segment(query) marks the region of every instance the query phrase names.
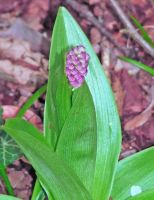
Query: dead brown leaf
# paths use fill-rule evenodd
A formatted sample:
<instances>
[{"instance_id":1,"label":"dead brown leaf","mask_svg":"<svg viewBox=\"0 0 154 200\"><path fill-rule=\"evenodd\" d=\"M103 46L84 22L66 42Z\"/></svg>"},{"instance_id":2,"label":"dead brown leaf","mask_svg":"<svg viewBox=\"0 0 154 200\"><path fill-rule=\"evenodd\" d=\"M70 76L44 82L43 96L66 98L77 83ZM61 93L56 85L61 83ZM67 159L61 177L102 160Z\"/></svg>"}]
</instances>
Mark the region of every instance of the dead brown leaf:
<instances>
[{"instance_id":1,"label":"dead brown leaf","mask_svg":"<svg viewBox=\"0 0 154 200\"><path fill-rule=\"evenodd\" d=\"M1 70L0 76L2 79L11 81L17 83L21 85L28 86L32 85L35 87L38 85L40 85L45 82L47 78L47 74L48 62L42 54L33 52L30 48L29 43L21 40L12 40L5 38L1 38L0 41L0 53L1 58L0 63L0 72Z\"/></svg>"},{"instance_id":2,"label":"dead brown leaf","mask_svg":"<svg viewBox=\"0 0 154 200\"><path fill-rule=\"evenodd\" d=\"M22 198L24 200L28 200L30 197L31 193L30 189L31 189L32 182L32 178L27 172L25 169L23 169L20 171L18 171L14 169L8 169L8 175L12 186L14 190L16 196Z\"/></svg>"},{"instance_id":3,"label":"dead brown leaf","mask_svg":"<svg viewBox=\"0 0 154 200\"><path fill-rule=\"evenodd\" d=\"M28 43L28 44L33 51L42 52L48 57L50 44L50 41L39 32L33 29L26 23L20 18L18 18L14 21L13 21L9 28L3 31L0 31L0 37L5 38L11 39L13 38L19 40L27 41ZM16 45L15 48L16 50ZM19 50L20 52L20 49Z\"/></svg>"},{"instance_id":4,"label":"dead brown leaf","mask_svg":"<svg viewBox=\"0 0 154 200\"><path fill-rule=\"evenodd\" d=\"M124 127L125 132L126 131L129 131L139 127L140 126L144 125L150 118L152 114L152 109L154 105L154 86L152 86L151 89L151 102L147 108L140 114L135 117L127 122Z\"/></svg>"},{"instance_id":5,"label":"dead brown leaf","mask_svg":"<svg viewBox=\"0 0 154 200\"><path fill-rule=\"evenodd\" d=\"M123 116L129 116L133 114L136 114L143 111L147 106L147 100L143 92L142 88L140 88L138 81L133 76L129 75L127 71L124 69L119 72L121 83L125 92L125 95L123 109Z\"/></svg>"}]
</instances>

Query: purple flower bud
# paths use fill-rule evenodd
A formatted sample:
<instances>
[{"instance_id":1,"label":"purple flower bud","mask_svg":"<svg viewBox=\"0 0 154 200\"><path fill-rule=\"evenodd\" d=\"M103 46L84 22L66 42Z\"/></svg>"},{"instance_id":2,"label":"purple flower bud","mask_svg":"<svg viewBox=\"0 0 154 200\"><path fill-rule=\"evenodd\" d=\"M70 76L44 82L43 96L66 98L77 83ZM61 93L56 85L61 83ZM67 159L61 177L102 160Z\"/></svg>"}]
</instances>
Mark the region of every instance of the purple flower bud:
<instances>
[{"instance_id":1,"label":"purple flower bud","mask_svg":"<svg viewBox=\"0 0 154 200\"><path fill-rule=\"evenodd\" d=\"M74 86L72 87L76 88L80 87L83 83L86 75L88 71L89 56L87 52L86 54L85 47L81 45L79 45L70 50L68 54L67 53L66 64L66 70L65 72L71 86Z\"/></svg>"}]
</instances>

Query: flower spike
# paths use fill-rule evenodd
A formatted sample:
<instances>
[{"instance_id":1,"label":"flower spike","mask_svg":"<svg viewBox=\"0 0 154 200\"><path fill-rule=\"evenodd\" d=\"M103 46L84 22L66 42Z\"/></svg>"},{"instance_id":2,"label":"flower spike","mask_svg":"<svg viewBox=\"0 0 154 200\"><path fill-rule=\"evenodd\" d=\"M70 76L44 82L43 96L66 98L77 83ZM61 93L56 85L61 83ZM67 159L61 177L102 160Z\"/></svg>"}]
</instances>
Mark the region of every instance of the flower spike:
<instances>
[{"instance_id":1,"label":"flower spike","mask_svg":"<svg viewBox=\"0 0 154 200\"><path fill-rule=\"evenodd\" d=\"M83 83L86 75L88 71L89 56L87 52L85 51L85 47L81 45L79 45L71 49L67 55L66 62L66 70L65 72L70 84L73 88L77 88L81 86Z\"/></svg>"}]
</instances>

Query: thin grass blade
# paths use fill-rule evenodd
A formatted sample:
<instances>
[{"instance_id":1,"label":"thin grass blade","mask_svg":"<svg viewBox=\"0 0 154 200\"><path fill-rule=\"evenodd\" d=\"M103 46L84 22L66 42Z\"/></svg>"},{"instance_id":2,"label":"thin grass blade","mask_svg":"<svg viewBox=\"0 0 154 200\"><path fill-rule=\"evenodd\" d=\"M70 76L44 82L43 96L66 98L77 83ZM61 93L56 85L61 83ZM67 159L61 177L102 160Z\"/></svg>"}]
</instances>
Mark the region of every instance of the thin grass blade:
<instances>
[{"instance_id":1,"label":"thin grass blade","mask_svg":"<svg viewBox=\"0 0 154 200\"><path fill-rule=\"evenodd\" d=\"M142 69L147 72L151 75L154 76L154 69L149 66L142 63L133 59L126 57L120 57L120 59L126 62L130 63L135 66L141 69Z\"/></svg>"},{"instance_id":2,"label":"thin grass blade","mask_svg":"<svg viewBox=\"0 0 154 200\"><path fill-rule=\"evenodd\" d=\"M150 44L148 45L151 45L154 49L154 42L153 41L144 28L140 23L135 17L131 15L132 16L130 16L133 22L136 26L141 32L141 34L144 40L148 43Z\"/></svg>"}]
</instances>

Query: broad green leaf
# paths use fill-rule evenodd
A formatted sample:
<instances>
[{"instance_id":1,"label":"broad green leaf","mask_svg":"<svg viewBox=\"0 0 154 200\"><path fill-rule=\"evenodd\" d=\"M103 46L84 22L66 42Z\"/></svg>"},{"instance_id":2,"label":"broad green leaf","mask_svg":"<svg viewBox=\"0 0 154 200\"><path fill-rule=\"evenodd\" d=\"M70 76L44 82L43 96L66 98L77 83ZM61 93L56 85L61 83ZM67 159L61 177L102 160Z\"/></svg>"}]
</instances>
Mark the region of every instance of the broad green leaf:
<instances>
[{"instance_id":1,"label":"broad green leaf","mask_svg":"<svg viewBox=\"0 0 154 200\"><path fill-rule=\"evenodd\" d=\"M72 108L66 120L63 128L59 138L56 150L59 155L63 158L64 157L72 168L75 169L76 172L89 191L92 191L94 175L95 162L96 154L96 142L97 137L96 132L96 121L95 112L91 96L85 83L82 87L74 92L73 97L74 99Z\"/></svg>"},{"instance_id":2,"label":"broad green leaf","mask_svg":"<svg viewBox=\"0 0 154 200\"><path fill-rule=\"evenodd\" d=\"M45 115L45 134L48 141L55 149L60 156L66 159L69 164L75 171L92 195L94 200L102 199L104 200L108 200L110 193L120 149L121 140L119 119L112 92L107 79L102 69L102 67L96 55L87 38L75 21L65 8L60 8L53 31L50 58L50 69L47 93ZM73 92L69 84L65 75L65 58L68 51L77 45L83 45L90 56L89 71L84 85ZM87 172L84 171L86 165Z\"/></svg>"},{"instance_id":3,"label":"broad green leaf","mask_svg":"<svg viewBox=\"0 0 154 200\"><path fill-rule=\"evenodd\" d=\"M152 190L148 190L145 192L143 192L139 194L129 198L126 200L154 200L154 187Z\"/></svg>"},{"instance_id":4,"label":"broad green leaf","mask_svg":"<svg viewBox=\"0 0 154 200\"><path fill-rule=\"evenodd\" d=\"M5 166L6 166L12 163L22 155L20 154L22 154L20 149L16 143L5 131L1 130L0 131L0 163ZM3 112L1 108L0 109L0 124L1 126L3 122L2 117L2 112Z\"/></svg>"},{"instance_id":5,"label":"broad green leaf","mask_svg":"<svg viewBox=\"0 0 154 200\"><path fill-rule=\"evenodd\" d=\"M144 28L140 23L135 17L131 16L131 20L132 19L134 23L141 32L141 34L144 40L148 43L153 47L154 47L154 43L148 34L145 30Z\"/></svg>"},{"instance_id":6,"label":"broad green leaf","mask_svg":"<svg viewBox=\"0 0 154 200\"><path fill-rule=\"evenodd\" d=\"M154 69L149 66L142 63L133 59L126 57L120 57L121 60L125 61L134 65L137 67L142 69L147 72L151 75L154 76Z\"/></svg>"},{"instance_id":7,"label":"broad green leaf","mask_svg":"<svg viewBox=\"0 0 154 200\"><path fill-rule=\"evenodd\" d=\"M69 49L69 46L67 45L67 41L65 40L66 36L65 30L63 30L63 19L58 19L58 17L57 17L56 21L56 25L58 23L58 27L57 25L54 26L54 30L52 36L52 43L50 52L49 69L49 76L47 90L45 108L44 122L45 134L46 137L48 142L54 147L55 147L58 138L66 119L71 108L72 100L71 101L72 93L72 89L68 85L66 77L64 74L65 61L66 53ZM60 37L55 36L57 33L60 34ZM60 45L61 47L58 46Z\"/></svg>"},{"instance_id":8,"label":"broad green leaf","mask_svg":"<svg viewBox=\"0 0 154 200\"><path fill-rule=\"evenodd\" d=\"M77 176L75 174L67 165L63 160L58 157L56 153L54 153L50 146L47 143L45 139L41 133L31 124L21 119L9 119L3 128L18 144L31 163L34 168L35 169L40 181L41 181L42 185L47 192L48 196L53 196L55 200L92 200L92 199Z\"/></svg>"},{"instance_id":9,"label":"broad green leaf","mask_svg":"<svg viewBox=\"0 0 154 200\"><path fill-rule=\"evenodd\" d=\"M139 187L143 192L149 190L154 189L154 156L153 158L154 152L154 147L152 147L147 149L125 159L119 162L117 169L112 192L112 195L111 195L114 200L124 200L130 197L131 197L132 189L135 186Z\"/></svg>"},{"instance_id":10,"label":"broad green leaf","mask_svg":"<svg viewBox=\"0 0 154 200\"><path fill-rule=\"evenodd\" d=\"M20 109L16 116L17 117L23 117L26 111L33 105L36 100L38 100L41 95L46 91L47 85L48 84L46 84L42 86L30 97L29 98L25 103Z\"/></svg>"},{"instance_id":11,"label":"broad green leaf","mask_svg":"<svg viewBox=\"0 0 154 200\"><path fill-rule=\"evenodd\" d=\"M12 163L21 156L22 153L19 147L16 143L5 131L1 130L0 131L0 163L1 163L5 166L6 166Z\"/></svg>"},{"instance_id":12,"label":"broad green leaf","mask_svg":"<svg viewBox=\"0 0 154 200\"><path fill-rule=\"evenodd\" d=\"M20 199L12 196L6 195L1 195L0 193L0 200L22 200Z\"/></svg>"}]
</instances>

